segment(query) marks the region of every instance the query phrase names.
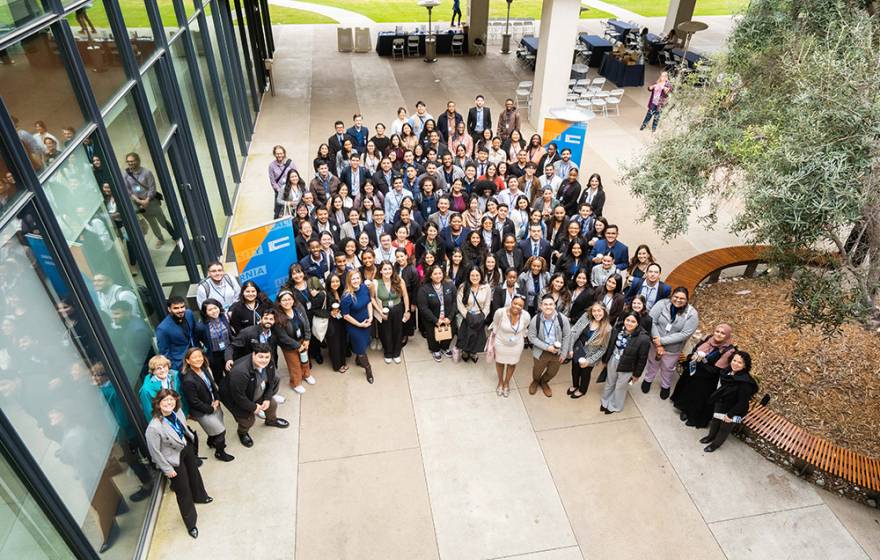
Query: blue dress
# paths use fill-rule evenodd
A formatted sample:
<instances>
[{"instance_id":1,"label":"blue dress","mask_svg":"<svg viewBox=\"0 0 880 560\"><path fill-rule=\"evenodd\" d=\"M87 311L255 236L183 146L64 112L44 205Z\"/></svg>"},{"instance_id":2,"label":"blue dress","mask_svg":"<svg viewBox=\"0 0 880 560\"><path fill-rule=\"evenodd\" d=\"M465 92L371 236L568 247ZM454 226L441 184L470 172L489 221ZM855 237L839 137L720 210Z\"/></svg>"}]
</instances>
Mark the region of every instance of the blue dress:
<instances>
[{"instance_id":1,"label":"blue dress","mask_svg":"<svg viewBox=\"0 0 880 560\"><path fill-rule=\"evenodd\" d=\"M369 316L368 307L371 303L370 293L366 285L362 284L355 294L346 294L342 299L340 303L340 310L343 316L349 315L358 321L366 321ZM357 355L365 355L369 346L370 340L370 327L364 328L356 326L346 321L345 326L351 345L353 353Z\"/></svg>"}]
</instances>

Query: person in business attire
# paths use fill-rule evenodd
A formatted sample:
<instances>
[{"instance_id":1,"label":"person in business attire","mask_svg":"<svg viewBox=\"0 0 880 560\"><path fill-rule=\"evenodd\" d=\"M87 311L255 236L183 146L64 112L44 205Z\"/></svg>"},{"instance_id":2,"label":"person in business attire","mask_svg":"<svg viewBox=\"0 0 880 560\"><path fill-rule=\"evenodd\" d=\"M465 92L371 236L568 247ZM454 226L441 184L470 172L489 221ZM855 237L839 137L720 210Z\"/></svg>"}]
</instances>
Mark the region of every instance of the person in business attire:
<instances>
[{"instance_id":1,"label":"person in business attire","mask_svg":"<svg viewBox=\"0 0 880 560\"><path fill-rule=\"evenodd\" d=\"M280 145L273 146L273 152L274 160L270 162L268 170L270 185L277 200L278 194L282 192L287 184L287 179L289 171L296 168L291 159L287 157L286 149ZM273 217L276 219L280 217L284 206L276 201L274 207L274 212Z\"/></svg>"},{"instance_id":2,"label":"person in business attire","mask_svg":"<svg viewBox=\"0 0 880 560\"><path fill-rule=\"evenodd\" d=\"M181 388L189 406L190 417L197 421L208 436L207 441L208 447L215 449L215 456L219 461L228 462L234 460L234 456L226 453L225 429L223 413L220 403L219 387L214 379L203 350L199 348L190 348L185 355L181 378Z\"/></svg>"},{"instance_id":3,"label":"person in business attire","mask_svg":"<svg viewBox=\"0 0 880 560\"><path fill-rule=\"evenodd\" d=\"M478 266L472 266L467 273L467 277L458 290L456 298L458 312L460 319L456 341L456 346L461 352L461 356L464 361L470 360L476 364L478 360L478 354L484 350L486 342L486 333L485 329L492 298L492 290L484 281L482 272Z\"/></svg>"},{"instance_id":4,"label":"person in business attire","mask_svg":"<svg viewBox=\"0 0 880 560\"><path fill-rule=\"evenodd\" d=\"M531 224L529 228L528 238L520 241L518 245L523 255L531 257L542 257L546 262L550 262L552 248L549 242L543 238L543 231L540 224Z\"/></svg>"},{"instance_id":5,"label":"person in business attire","mask_svg":"<svg viewBox=\"0 0 880 560\"><path fill-rule=\"evenodd\" d=\"M705 337L696 345L692 353L688 356L682 373L671 396L672 403L680 412L680 419L689 425L700 429L708 426L713 416L714 406L709 401L711 394L716 390L721 373L729 368L731 358L736 350L732 337L732 328L726 323L720 323L715 328L712 334Z\"/></svg>"},{"instance_id":6,"label":"person in business attire","mask_svg":"<svg viewBox=\"0 0 880 560\"><path fill-rule=\"evenodd\" d=\"M447 139L451 137L457 128L458 123L463 123L464 121L463 117L456 110L456 104L452 101L448 101L447 106L447 110L437 118L436 125L442 137Z\"/></svg>"},{"instance_id":7,"label":"person in business attire","mask_svg":"<svg viewBox=\"0 0 880 560\"><path fill-rule=\"evenodd\" d=\"M581 191L581 186L578 180L578 170L573 167L562 180L556 192L556 198L564 208L566 217L576 215L578 207Z\"/></svg>"},{"instance_id":8,"label":"person in business attire","mask_svg":"<svg viewBox=\"0 0 880 560\"><path fill-rule=\"evenodd\" d=\"M353 114L353 125L346 130L346 135L353 140L352 141L354 149L360 154L365 154L369 135L369 129L363 125L363 116L359 113Z\"/></svg>"},{"instance_id":9,"label":"person in business attire","mask_svg":"<svg viewBox=\"0 0 880 560\"><path fill-rule=\"evenodd\" d=\"M624 297L621 290L622 280L619 274L611 274L605 278L602 284L593 288L593 301L601 304L605 307L609 314L609 320L612 325L615 324L618 318L625 308Z\"/></svg>"},{"instance_id":10,"label":"person in business attire","mask_svg":"<svg viewBox=\"0 0 880 560\"><path fill-rule=\"evenodd\" d=\"M450 348L451 339L440 341L436 340L435 329L438 325L447 325L451 327L453 336L455 335L456 325L454 320L457 312L455 297L456 291L452 282L444 280L445 276L443 269L437 265L429 267L425 274L425 281L418 291L417 299L420 321L423 323L429 349L435 361L440 362L444 354L449 358L453 357Z\"/></svg>"},{"instance_id":11,"label":"person in business attire","mask_svg":"<svg viewBox=\"0 0 880 560\"><path fill-rule=\"evenodd\" d=\"M337 246L341 247L344 246L343 241L348 239L357 240L361 232L363 232L367 222L361 219L360 212L355 208L348 209L348 221L340 225L340 237L341 239Z\"/></svg>"},{"instance_id":12,"label":"person in business attire","mask_svg":"<svg viewBox=\"0 0 880 560\"><path fill-rule=\"evenodd\" d=\"M618 240L618 226L610 223L605 229L604 238L596 241L590 255L594 263L601 263L603 255L610 254L614 256L614 263L620 275L626 280L626 272L629 266L629 251L627 246Z\"/></svg>"},{"instance_id":13,"label":"person in business attire","mask_svg":"<svg viewBox=\"0 0 880 560\"><path fill-rule=\"evenodd\" d=\"M201 313L205 321L199 325L200 333L199 339L203 342L207 351L207 356L210 363L210 368L220 382L227 369L231 367L233 355L231 341L233 337L227 317L217 300L210 298L204 301L201 307Z\"/></svg>"},{"instance_id":14,"label":"person in business attire","mask_svg":"<svg viewBox=\"0 0 880 560\"><path fill-rule=\"evenodd\" d=\"M566 359L571 357L571 327L569 321L561 312L557 311L554 299L551 294L545 294L541 300L539 312L530 320L528 336L531 343L534 362L532 373L533 380L529 387L529 394L534 395L540 387L547 398L551 397L552 393L549 384L558 372L560 366Z\"/></svg>"},{"instance_id":15,"label":"person in business attire","mask_svg":"<svg viewBox=\"0 0 880 560\"><path fill-rule=\"evenodd\" d=\"M670 298L658 301L652 308L650 314L653 322L651 335L653 344L650 351L647 369L641 388L643 393L650 392L652 382L659 375L661 379L660 398L665 399L669 397L672 378L682 347L696 330L699 324L699 314L695 308L688 303L689 294L687 288L677 287L672 292Z\"/></svg>"},{"instance_id":16,"label":"person in business attire","mask_svg":"<svg viewBox=\"0 0 880 560\"><path fill-rule=\"evenodd\" d=\"M385 221L385 216L384 209L380 207L375 207L372 212L372 221L364 226L363 232L367 234L371 246L375 248L381 246L381 237L386 234L391 235L393 240L394 234L393 226Z\"/></svg>"},{"instance_id":17,"label":"person in business attire","mask_svg":"<svg viewBox=\"0 0 880 560\"><path fill-rule=\"evenodd\" d=\"M272 360L271 348L267 344L258 343L253 345L253 352L236 361L220 387L221 400L236 420L239 440L246 447L251 448L254 443L249 431L256 421L257 412L263 412L266 425L283 429L289 426L289 421L277 417L277 402L273 397L278 388L278 380Z\"/></svg>"},{"instance_id":18,"label":"person in business attire","mask_svg":"<svg viewBox=\"0 0 880 560\"><path fill-rule=\"evenodd\" d=\"M524 271L519 275L518 284L519 292L526 296L527 306L526 308L532 316L536 316L541 308L541 295L549 283L550 279L547 263L542 257L530 257L525 261Z\"/></svg>"},{"instance_id":19,"label":"person in business attire","mask_svg":"<svg viewBox=\"0 0 880 560\"><path fill-rule=\"evenodd\" d=\"M520 294L514 294L507 306L497 309L494 313L490 329L493 334L490 342L491 346L490 351L494 352L498 382L495 393L500 397L509 397L509 383L521 358L531 317L528 312L524 310L525 298Z\"/></svg>"},{"instance_id":20,"label":"person in business attire","mask_svg":"<svg viewBox=\"0 0 880 560\"><path fill-rule=\"evenodd\" d=\"M349 164L346 168L342 170L339 176L339 180L348 186L352 197L357 197L361 194L361 190L366 182L368 177L367 170L360 165L360 155L354 152L349 158ZM335 194L331 192L331 196Z\"/></svg>"},{"instance_id":21,"label":"person in business attire","mask_svg":"<svg viewBox=\"0 0 880 560\"><path fill-rule=\"evenodd\" d=\"M629 305L637 295L642 295L645 299L647 309L650 310L656 302L668 298L671 293L671 287L667 284L659 280L662 268L658 263L652 263L648 267L644 276L634 279L626 293L625 302Z\"/></svg>"},{"instance_id":22,"label":"person in business attire","mask_svg":"<svg viewBox=\"0 0 880 560\"><path fill-rule=\"evenodd\" d=\"M187 426L185 417L180 409L180 398L178 393L169 389L162 389L153 399L149 423L145 435L149 452L154 463L170 481L171 486L175 493L180 512L188 533L193 538L198 538L196 503L207 504L213 501L205 489L198 467L198 461L194 445L196 436Z\"/></svg>"},{"instance_id":23,"label":"person in business attire","mask_svg":"<svg viewBox=\"0 0 880 560\"><path fill-rule=\"evenodd\" d=\"M622 411L624 406L627 391L630 379L636 382L642 374L648 359L648 355L650 347L650 339L648 335L639 325L639 317L636 313L628 312L622 322L614 328L609 339L602 361L607 372L601 399L600 411L609 414Z\"/></svg>"},{"instance_id":24,"label":"person in business attire","mask_svg":"<svg viewBox=\"0 0 880 560\"><path fill-rule=\"evenodd\" d=\"M330 136L327 141L330 150L329 157L330 161L334 164L329 166L329 169L333 170L335 176L335 163L337 154L342 150L343 144L347 137L344 121L338 120L334 123L335 131L334 135Z\"/></svg>"},{"instance_id":25,"label":"person in business attire","mask_svg":"<svg viewBox=\"0 0 880 560\"><path fill-rule=\"evenodd\" d=\"M272 352L273 364L277 367L277 357L278 339L275 333L275 320L276 314L273 307L268 307L263 312L259 319L258 323L245 328L240 331L232 341L233 355L233 361L235 362L244 356L252 353L255 344L265 344L269 346Z\"/></svg>"},{"instance_id":26,"label":"person in business attire","mask_svg":"<svg viewBox=\"0 0 880 560\"><path fill-rule=\"evenodd\" d=\"M700 439L700 443L708 444L703 450L710 453L721 447L735 426L741 422L748 412L750 399L758 390L758 385L756 381L750 374L752 363L749 353L737 350L733 355L728 369L721 374L719 388L710 396L709 401L714 404L714 414L709 426L708 436Z\"/></svg>"},{"instance_id":27,"label":"person in business attire","mask_svg":"<svg viewBox=\"0 0 880 560\"><path fill-rule=\"evenodd\" d=\"M594 290L590 285L588 273L586 268L582 268L572 275L573 279L571 289L571 305L569 315L570 321L577 322L586 311L594 302Z\"/></svg>"},{"instance_id":28,"label":"person in business attire","mask_svg":"<svg viewBox=\"0 0 880 560\"><path fill-rule=\"evenodd\" d=\"M578 204L590 204L594 217L601 217L603 214L604 205L606 201L606 195L599 174L593 173L589 178L584 189L578 200Z\"/></svg>"},{"instance_id":29,"label":"person in business attire","mask_svg":"<svg viewBox=\"0 0 880 560\"><path fill-rule=\"evenodd\" d=\"M513 100L509 98L505 100L505 109L500 116L497 125L497 134L503 142L508 139L513 130L520 130L521 126L520 115Z\"/></svg>"},{"instance_id":30,"label":"person in business attire","mask_svg":"<svg viewBox=\"0 0 880 560\"><path fill-rule=\"evenodd\" d=\"M234 337L244 329L258 323L262 315L267 309L271 308L271 302L268 298L259 288L255 282L251 280L243 281L238 300L229 308L229 325Z\"/></svg>"},{"instance_id":31,"label":"person in business attire","mask_svg":"<svg viewBox=\"0 0 880 560\"><path fill-rule=\"evenodd\" d=\"M198 345L197 341L199 331L194 315L186 306L186 300L180 296L171 296L167 301L167 308L168 314L156 328L156 336L159 353L165 356L170 360L172 369L177 370L181 367L183 356L187 349Z\"/></svg>"},{"instance_id":32,"label":"person in business attire","mask_svg":"<svg viewBox=\"0 0 880 560\"><path fill-rule=\"evenodd\" d=\"M355 363L364 368L367 381L372 384L374 380L367 352L370 342L373 319L372 301L369 288L362 280L361 272L353 271L346 277L346 285L340 304L340 310L342 317L345 321L345 326L352 351L355 355Z\"/></svg>"},{"instance_id":33,"label":"person in business attire","mask_svg":"<svg viewBox=\"0 0 880 560\"><path fill-rule=\"evenodd\" d=\"M285 288L280 291L276 300L276 332L278 340L289 374L289 382L294 391L300 394L306 393L302 382L312 385L316 384L316 380L311 371L308 351L311 337L311 328L306 309L293 292Z\"/></svg>"},{"instance_id":34,"label":"person in business attire","mask_svg":"<svg viewBox=\"0 0 880 560\"><path fill-rule=\"evenodd\" d=\"M326 282L327 305L330 310L326 339L331 368L341 374L349 370L345 362L348 343L344 320L340 308L344 287L343 278L334 272L328 275Z\"/></svg>"},{"instance_id":35,"label":"person in business attire","mask_svg":"<svg viewBox=\"0 0 880 560\"><path fill-rule=\"evenodd\" d=\"M581 398L588 390L592 371L595 365L600 362L606 350L612 327L608 319L608 311L600 304L593 304L588 313L584 313L572 328L571 334L573 358L571 364L572 384L566 393L573 399Z\"/></svg>"},{"instance_id":36,"label":"person in business attire","mask_svg":"<svg viewBox=\"0 0 880 560\"><path fill-rule=\"evenodd\" d=\"M518 272L522 269L525 258L523 252L517 245L515 234L509 233L504 235L503 239L501 243L501 248L495 254L498 267L504 273L510 270L514 270Z\"/></svg>"},{"instance_id":37,"label":"person in business attire","mask_svg":"<svg viewBox=\"0 0 880 560\"><path fill-rule=\"evenodd\" d=\"M380 160L379 167L372 175L371 179L378 190L385 195L393 188L393 181L395 177L400 177L400 174L394 170L392 162L388 157L385 157Z\"/></svg>"}]
</instances>

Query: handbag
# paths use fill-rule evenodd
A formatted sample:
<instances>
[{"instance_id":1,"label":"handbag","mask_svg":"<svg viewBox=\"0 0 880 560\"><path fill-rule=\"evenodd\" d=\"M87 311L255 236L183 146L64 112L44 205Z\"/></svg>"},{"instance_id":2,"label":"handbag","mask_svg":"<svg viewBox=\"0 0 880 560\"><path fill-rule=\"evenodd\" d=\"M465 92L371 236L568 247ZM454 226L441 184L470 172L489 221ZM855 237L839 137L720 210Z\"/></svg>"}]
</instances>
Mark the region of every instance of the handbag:
<instances>
[{"instance_id":1,"label":"handbag","mask_svg":"<svg viewBox=\"0 0 880 560\"><path fill-rule=\"evenodd\" d=\"M452 339L452 332L451 325L445 324L447 325L436 325L434 329L435 340L439 342L450 340Z\"/></svg>"},{"instance_id":2,"label":"handbag","mask_svg":"<svg viewBox=\"0 0 880 560\"><path fill-rule=\"evenodd\" d=\"M491 330L486 343L485 347L485 351L486 359L491 362L495 360L495 334L494 330Z\"/></svg>"},{"instance_id":3,"label":"handbag","mask_svg":"<svg viewBox=\"0 0 880 560\"><path fill-rule=\"evenodd\" d=\"M312 319L311 327L314 338L320 342L323 342L326 336L329 324L329 317L323 317L316 315ZM321 310L326 309L326 296Z\"/></svg>"}]
</instances>

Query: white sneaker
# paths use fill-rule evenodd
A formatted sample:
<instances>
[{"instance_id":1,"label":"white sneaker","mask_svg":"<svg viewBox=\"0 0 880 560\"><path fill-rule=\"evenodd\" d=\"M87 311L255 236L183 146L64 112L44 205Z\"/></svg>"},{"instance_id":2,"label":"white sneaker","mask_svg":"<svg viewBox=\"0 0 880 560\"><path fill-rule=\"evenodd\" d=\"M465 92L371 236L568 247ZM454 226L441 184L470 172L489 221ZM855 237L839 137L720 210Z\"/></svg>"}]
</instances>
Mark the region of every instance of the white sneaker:
<instances>
[{"instance_id":1,"label":"white sneaker","mask_svg":"<svg viewBox=\"0 0 880 560\"><path fill-rule=\"evenodd\" d=\"M392 359L387 357L385 357L384 360L385 363L388 364L392 363Z\"/></svg>"},{"instance_id":2,"label":"white sneaker","mask_svg":"<svg viewBox=\"0 0 880 560\"><path fill-rule=\"evenodd\" d=\"M306 392L305 388L301 385L300 385L293 388L294 391L300 394L302 394Z\"/></svg>"},{"instance_id":3,"label":"white sneaker","mask_svg":"<svg viewBox=\"0 0 880 560\"><path fill-rule=\"evenodd\" d=\"M305 382L311 385L313 385L316 383L316 379L311 375L304 379Z\"/></svg>"},{"instance_id":4,"label":"white sneaker","mask_svg":"<svg viewBox=\"0 0 880 560\"><path fill-rule=\"evenodd\" d=\"M256 416L262 419L265 419L265 412L261 410L256 413Z\"/></svg>"},{"instance_id":5,"label":"white sneaker","mask_svg":"<svg viewBox=\"0 0 880 560\"><path fill-rule=\"evenodd\" d=\"M396 364L400 364L401 362L402 361L400 356L397 356L393 358L393 362Z\"/></svg>"},{"instance_id":6,"label":"white sneaker","mask_svg":"<svg viewBox=\"0 0 880 560\"><path fill-rule=\"evenodd\" d=\"M285 397L279 394L277 394L273 396L273 400L275 400L278 404L282 404L286 401Z\"/></svg>"}]
</instances>

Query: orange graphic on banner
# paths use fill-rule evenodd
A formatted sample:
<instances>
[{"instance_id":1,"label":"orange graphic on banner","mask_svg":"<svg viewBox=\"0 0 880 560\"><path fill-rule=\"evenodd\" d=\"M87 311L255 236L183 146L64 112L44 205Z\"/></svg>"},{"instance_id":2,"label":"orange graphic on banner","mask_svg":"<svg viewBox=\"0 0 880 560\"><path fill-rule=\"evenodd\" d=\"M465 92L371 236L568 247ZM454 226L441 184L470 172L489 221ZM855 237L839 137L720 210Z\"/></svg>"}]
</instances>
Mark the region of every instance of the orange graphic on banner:
<instances>
[{"instance_id":1,"label":"orange graphic on banner","mask_svg":"<svg viewBox=\"0 0 880 560\"><path fill-rule=\"evenodd\" d=\"M262 253L262 245L268 232L272 230L275 224L270 224L255 229L239 232L230 236L230 238L233 248L239 273L246 269L251 258Z\"/></svg>"},{"instance_id":2,"label":"orange graphic on banner","mask_svg":"<svg viewBox=\"0 0 880 560\"><path fill-rule=\"evenodd\" d=\"M544 132L542 137L545 144L549 142L557 139L571 126L571 122L569 121L547 118L544 123Z\"/></svg>"}]
</instances>

